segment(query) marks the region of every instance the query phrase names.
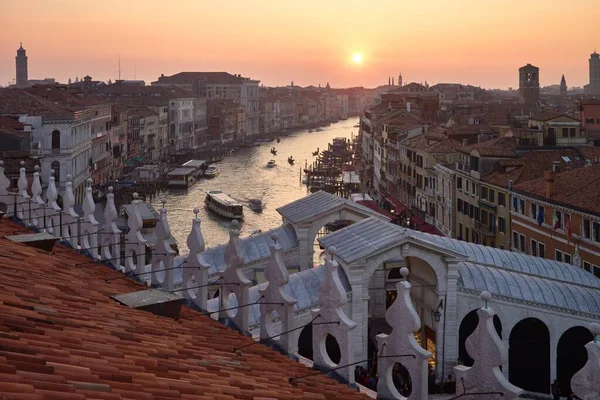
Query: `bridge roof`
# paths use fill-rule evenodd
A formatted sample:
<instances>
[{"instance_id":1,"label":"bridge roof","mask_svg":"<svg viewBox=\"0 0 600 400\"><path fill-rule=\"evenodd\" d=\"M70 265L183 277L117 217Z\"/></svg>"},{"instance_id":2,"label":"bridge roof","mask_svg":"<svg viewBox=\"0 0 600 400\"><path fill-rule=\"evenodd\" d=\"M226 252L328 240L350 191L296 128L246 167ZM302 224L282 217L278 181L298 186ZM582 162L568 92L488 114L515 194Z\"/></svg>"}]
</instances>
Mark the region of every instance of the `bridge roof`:
<instances>
[{"instance_id":1,"label":"bridge roof","mask_svg":"<svg viewBox=\"0 0 600 400\"><path fill-rule=\"evenodd\" d=\"M478 291L487 290L491 293L520 301L525 301L583 313L600 315L600 279L582 269L569 264L471 243L411 230L373 218L369 218L318 239L325 248L333 246L337 249L337 257L345 263L350 263L379 253L406 239L413 239L440 249L440 251L462 254L467 260L459 263L460 278L458 282L459 288Z\"/></svg>"},{"instance_id":2,"label":"bridge roof","mask_svg":"<svg viewBox=\"0 0 600 400\"><path fill-rule=\"evenodd\" d=\"M347 199L322 191L318 191L310 195L278 208L277 209L281 216L293 223L300 223L309 221L338 208L345 205L358 212L368 216L374 216L386 220L390 219L366 207Z\"/></svg>"}]
</instances>

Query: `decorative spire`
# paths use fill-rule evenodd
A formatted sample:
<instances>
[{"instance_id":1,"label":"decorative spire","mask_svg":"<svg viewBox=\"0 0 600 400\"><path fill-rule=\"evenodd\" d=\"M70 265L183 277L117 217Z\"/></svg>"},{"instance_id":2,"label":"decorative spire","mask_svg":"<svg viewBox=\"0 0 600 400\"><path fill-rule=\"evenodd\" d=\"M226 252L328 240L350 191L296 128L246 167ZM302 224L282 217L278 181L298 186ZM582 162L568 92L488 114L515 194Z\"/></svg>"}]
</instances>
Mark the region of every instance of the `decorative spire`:
<instances>
[{"instance_id":1,"label":"decorative spire","mask_svg":"<svg viewBox=\"0 0 600 400\"><path fill-rule=\"evenodd\" d=\"M289 275L282 256L282 247L277 242L279 239L278 234L274 233L270 236L274 243L269 245L271 256L265 268L265 276L268 281L268 285L259 290L265 304L261 304L260 309L260 333L261 339L273 338L276 334L273 328L273 312L277 313L281 322L281 331L286 332L293 328L293 323L294 319L293 311L296 300L285 293L285 285L288 283ZM290 353L290 335L287 333L275 338L274 341L284 353Z\"/></svg>"},{"instance_id":2,"label":"decorative spire","mask_svg":"<svg viewBox=\"0 0 600 400\"><path fill-rule=\"evenodd\" d=\"M571 384L572 391L579 399L586 400L595 400L600 398L600 324L596 323L591 323L589 328L595 339L586 345L588 359L586 364L572 377Z\"/></svg>"},{"instance_id":3,"label":"decorative spire","mask_svg":"<svg viewBox=\"0 0 600 400\"><path fill-rule=\"evenodd\" d=\"M31 189L33 201L38 204L44 204L44 202L41 197L42 191L41 181L39 172L40 168L37 164L34 168L33 180Z\"/></svg>"},{"instance_id":4,"label":"decorative spire","mask_svg":"<svg viewBox=\"0 0 600 400\"><path fill-rule=\"evenodd\" d=\"M146 241L141 232L143 224L139 208L140 199L139 201L138 193L133 193L133 199L131 203L132 211L127 220L129 230L126 236L125 249L125 272L128 273L132 272L137 273L141 272L145 266L145 249L147 241Z\"/></svg>"},{"instance_id":5,"label":"decorative spire","mask_svg":"<svg viewBox=\"0 0 600 400\"><path fill-rule=\"evenodd\" d=\"M485 302L485 306L477 311L479 322L475 330L467 339L465 344L467 352L474 361L472 368L461 365L454 367L456 378L456 394L466 396L470 393L485 392L498 394L487 394L485 399L496 400L514 400L524 391L509 382L500 370L500 366L508 360L508 349L498 335L494 326L493 319L495 312L488 304L491 299L491 294L485 290L479 297Z\"/></svg>"},{"instance_id":6,"label":"decorative spire","mask_svg":"<svg viewBox=\"0 0 600 400\"><path fill-rule=\"evenodd\" d=\"M6 177L5 172L4 165L4 161L0 160L0 195L6 195L8 194L8 190L10 186L10 180Z\"/></svg>"},{"instance_id":7,"label":"decorative spire","mask_svg":"<svg viewBox=\"0 0 600 400\"><path fill-rule=\"evenodd\" d=\"M231 222L230 239L224 251L224 259L226 264L226 268L222 273L221 285L219 298L220 310L224 310L233 306L229 304L231 292L235 297L238 305L247 305L249 301L249 288L252 282L246 278L242 270L245 264L245 256L239 236L240 234L238 221L234 220ZM235 326L240 331L245 334L248 330L249 318L249 307L242 307L238 309L227 311L222 311L218 314L220 319L229 319Z\"/></svg>"},{"instance_id":8,"label":"decorative spire","mask_svg":"<svg viewBox=\"0 0 600 400\"><path fill-rule=\"evenodd\" d=\"M55 173L54 169L50 169L50 174L48 188L46 192L46 200L48 204L53 208L55 204L57 208L58 206L56 202L58 198L58 193L56 187L55 180L55 176L54 178Z\"/></svg>"},{"instance_id":9,"label":"decorative spire","mask_svg":"<svg viewBox=\"0 0 600 400\"><path fill-rule=\"evenodd\" d=\"M406 279L409 273L408 268L404 267L399 270L404 280L397 283L397 296L394 302L387 310L385 316L386 321L392 328L390 335L382 334L377 335L378 349L378 354L385 356L396 355L409 355L413 357L388 357L379 359L378 366L380 378L377 385L377 395L386 398L402 399L403 398L395 387L391 372L394 367L395 363L400 363L408 370L412 380L412 396L416 399L427 399L428 389L427 383L428 359L432 354L422 348L417 342L414 335L421 327L421 322L418 314L414 307L410 294L411 285Z\"/></svg>"},{"instance_id":10,"label":"decorative spire","mask_svg":"<svg viewBox=\"0 0 600 400\"><path fill-rule=\"evenodd\" d=\"M187 244L189 251L186 261L186 267L183 271L183 288L188 290L183 291L187 298L191 299L194 304L202 310L207 310L208 290L208 271L211 265L201 256L205 249L205 243L201 229L201 221L197 214L201 211L197 207L192 210L196 217L192 221L192 229L187 239Z\"/></svg>"},{"instance_id":11,"label":"decorative spire","mask_svg":"<svg viewBox=\"0 0 600 400\"><path fill-rule=\"evenodd\" d=\"M84 212L84 221L89 222L93 224L99 224L95 217L94 213L96 208L93 198L92 191L92 179L88 178L86 182L85 195L82 207Z\"/></svg>"},{"instance_id":12,"label":"decorative spire","mask_svg":"<svg viewBox=\"0 0 600 400\"><path fill-rule=\"evenodd\" d=\"M176 253L171 247L171 234L167 216L167 210L164 206L166 199L161 199L163 206L160 210L159 220L156 227L155 232L157 240L153 248L152 263L151 286L161 286L167 290L172 290L174 286L174 279L175 275L174 266L174 258Z\"/></svg>"},{"instance_id":13,"label":"decorative spire","mask_svg":"<svg viewBox=\"0 0 600 400\"><path fill-rule=\"evenodd\" d=\"M349 365L353 363L352 330L358 325L345 314L342 308L347 302L347 294L339 278L338 263L333 259L336 253L335 247L330 247L327 251L328 257L325 264L326 276L319 291L320 308L311 310L313 320L319 317L319 322L328 323L320 325L313 325L313 351L314 367L320 369L330 369L340 365ZM328 335L336 339L340 349L340 360L337 364L332 361L323 345ZM349 384L354 384L354 367L339 368L336 373L341 379Z\"/></svg>"},{"instance_id":14,"label":"decorative spire","mask_svg":"<svg viewBox=\"0 0 600 400\"><path fill-rule=\"evenodd\" d=\"M118 218L118 214L115 203L113 191L113 187L109 186L107 190L108 191L106 197L107 198L106 207L104 211L104 218L105 220L101 235L101 250L102 258L107 259L113 259L116 255L120 253L119 247L120 241L121 230L117 227L116 222Z\"/></svg>"},{"instance_id":15,"label":"decorative spire","mask_svg":"<svg viewBox=\"0 0 600 400\"><path fill-rule=\"evenodd\" d=\"M26 174L25 162L21 160L20 164L21 166L19 170L18 189L20 195L24 198L29 199L30 197L27 190L28 188L28 182Z\"/></svg>"}]
</instances>

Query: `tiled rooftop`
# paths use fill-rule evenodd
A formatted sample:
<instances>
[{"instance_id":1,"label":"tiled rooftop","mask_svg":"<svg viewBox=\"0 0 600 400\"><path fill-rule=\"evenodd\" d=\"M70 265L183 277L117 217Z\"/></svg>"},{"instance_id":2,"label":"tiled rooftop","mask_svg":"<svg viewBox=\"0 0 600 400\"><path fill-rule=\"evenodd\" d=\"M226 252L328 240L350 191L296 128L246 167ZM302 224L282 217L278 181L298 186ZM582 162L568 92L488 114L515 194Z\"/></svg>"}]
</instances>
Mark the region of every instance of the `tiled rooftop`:
<instances>
[{"instance_id":1,"label":"tiled rooftop","mask_svg":"<svg viewBox=\"0 0 600 400\"><path fill-rule=\"evenodd\" d=\"M185 307L179 321L128 308L111 299L110 295L141 290L145 288L127 279L120 279L107 283L105 279L123 276L106 266L97 264L75 266L90 259L56 246L54 255L5 240L4 236L25 232L21 226L5 220L0 224L0 270L2 282L0 294L0 398L9 399L226 399L350 399L367 398L357 392L322 375L299 380L292 386L287 378L312 373L309 369L262 345L250 346L236 353L233 348L253 341L211 319Z\"/></svg>"}]
</instances>

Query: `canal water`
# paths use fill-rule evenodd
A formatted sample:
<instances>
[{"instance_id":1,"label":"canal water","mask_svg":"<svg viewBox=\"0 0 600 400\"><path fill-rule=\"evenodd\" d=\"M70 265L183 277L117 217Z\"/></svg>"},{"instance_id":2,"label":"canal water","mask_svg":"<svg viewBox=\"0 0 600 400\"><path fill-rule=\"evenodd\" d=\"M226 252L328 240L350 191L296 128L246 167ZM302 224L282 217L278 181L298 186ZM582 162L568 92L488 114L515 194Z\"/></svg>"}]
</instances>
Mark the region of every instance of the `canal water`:
<instances>
[{"instance_id":1,"label":"canal water","mask_svg":"<svg viewBox=\"0 0 600 400\"><path fill-rule=\"evenodd\" d=\"M177 240L181 254L187 252L186 240L191 228L194 215L192 210L197 206L200 210L201 227L207 248L227 242L230 220L221 217L206 209L204 202L206 192L212 190L220 190L244 204L244 218L241 222L241 237L248 236L254 230L266 230L280 226L282 219L275 209L307 195L307 186L301 183L301 171L305 166L305 160L309 165L316 159L311 155L317 148L326 149L333 138L340 137L350 138L358 133L358 128L352 127L358 123L356 117L330 125L319 132L310 132L303 130L281 138L281 142L262 143L257 147L239 149L234 153L218 164L221 173L216 177L211 179L203 178L186 191L170 190L155 199L153 204L157 210L161 207L160 198L165 198L169 223L173 237ZM261 199L265 207L262 213L256 213L247 207L249 199ZM275 168L266 168L267 162L273 158L276 162ZM291 165L287 162L288 156L293 156L295 164ZM271 147L277 148L277 155L271 155Z\"/></svg>"}]
</instances>

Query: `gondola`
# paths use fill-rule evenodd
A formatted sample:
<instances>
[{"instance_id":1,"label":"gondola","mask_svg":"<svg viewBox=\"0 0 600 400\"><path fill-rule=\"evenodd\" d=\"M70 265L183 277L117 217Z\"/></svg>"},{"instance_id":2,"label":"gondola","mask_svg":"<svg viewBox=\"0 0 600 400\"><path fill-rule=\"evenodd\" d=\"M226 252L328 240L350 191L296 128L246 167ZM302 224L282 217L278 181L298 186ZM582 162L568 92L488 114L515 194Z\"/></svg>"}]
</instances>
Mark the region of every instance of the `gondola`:
<instances>
[{"instance_id":1,"label":"gondola","mask_svg":"<svg viewBox=\"0 0 600 400\"><path fill-rule=\"evenodd\" d=\"M291 165L293 165L295 160L294 160L292 156L288 157L288 163Z\"/></svg>"},{"instance_id":2,"label":"gondola","mask_svg":"<svg viewBox=\"0 0 600 400\"><path fill-rule=\"evenodd\" d=\"M274 155L278 154L277 153L277 151L274 146L271 150L271 153Z\"/></svg>"}]
</instances>

